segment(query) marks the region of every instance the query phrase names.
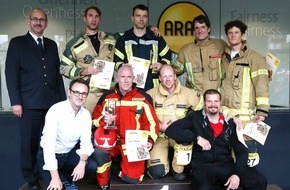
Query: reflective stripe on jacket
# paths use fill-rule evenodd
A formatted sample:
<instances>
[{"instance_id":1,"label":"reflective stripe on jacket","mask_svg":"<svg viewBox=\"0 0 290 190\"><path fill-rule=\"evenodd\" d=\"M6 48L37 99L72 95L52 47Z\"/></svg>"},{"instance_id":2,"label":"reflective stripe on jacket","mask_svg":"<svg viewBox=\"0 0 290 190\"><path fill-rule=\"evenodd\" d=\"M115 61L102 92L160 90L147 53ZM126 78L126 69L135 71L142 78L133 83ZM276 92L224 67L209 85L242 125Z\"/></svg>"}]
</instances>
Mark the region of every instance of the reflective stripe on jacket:
<instances>
[{"instance_id":1,"label":"reflective stripe on jacket","mask_svg":"<svg viewBox=\"0 0 290 190\"><path fill-rule=\"evenodd\" d=\"M223 74L221 62L224 50L226 44L223 40L217 39L213 39L209 38L204 41L200 42L197 41L187 44L181 48L176 59L176 62L173 64L176 74L180 75L187 72L186 82L186 86L196 90L202 95L205 90L210 89L215 89L219 90L221 85L221 81L223 78Z\"/></svg>"},{"instance_id":2,"label":"reflective stripe on jacket","mask_svg":"<svg viewBox=\"0 0 290 190\"><path fill-rule=\"evenodd\" d=\"M245 40L241 49L237 55L231 60L230 53L230 49L226 48L226 53L223 60L223 68L225 69L226 77L223 81L222 88L222 103L230 110L223 110L223 112L234 112L244 117L243 121L248 121L257 113L258 115L267 116L269 108L269 87L268 68L264 58L260 54L253 50L249 48L249 47Z\"/></svg>"},{"instance_id":3,"label":"reflective stripe on jacket","mask_svg":"<svg viewBox=\"0 0 290 190\"><path fill-rule=\"evenodd\" d=\"M87 35L82 32L77 36L67 43L66 48L64 52L61 60L60 71L61 74L71 79L75 78L80 77L80 72L89 65L93 65L95 59L109 61L113 61L113 57L115 49L114 50L115 44L115 39L111 36L106 35L104 32L100 31L98 33L98 40L100 41L100 45L99 52L96 52L92 44L90 39ZM97 89L90 88L90 92L96 92L99 90ZM87 75L84 79L89 80Z\"/></svg>"}]
</instances>

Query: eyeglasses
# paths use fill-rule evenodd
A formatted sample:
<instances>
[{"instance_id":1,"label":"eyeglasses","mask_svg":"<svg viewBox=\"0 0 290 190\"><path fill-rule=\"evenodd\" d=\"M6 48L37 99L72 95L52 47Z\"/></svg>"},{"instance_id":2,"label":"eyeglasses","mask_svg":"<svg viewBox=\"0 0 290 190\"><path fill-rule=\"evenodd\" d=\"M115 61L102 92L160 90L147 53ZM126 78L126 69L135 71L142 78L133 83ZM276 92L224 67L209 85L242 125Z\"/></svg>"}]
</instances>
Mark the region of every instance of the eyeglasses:
<instances>
[{"instance_id":1,"label":"eyeglasses","mask_svg":"<svg viewBox=\"0 0 290 190\"><path fill-rule=\"evenodd\" d=\"M83 92L75 91L70 89L71 92L77 97L81 96L80 95L84 98L85 98L89 95L88 94L87 92Z\"/></svg>"},{"instance_id":2,"label":"eyeglasses","mask_svg":"<svg viewBox=\"0 0 290 190\"><path fill-rule=\"evenodd\" d=\"M34 22L38 22L43 23L47 21L46 19L34 17L29 19Z\"/></svg>"}]
</instances>

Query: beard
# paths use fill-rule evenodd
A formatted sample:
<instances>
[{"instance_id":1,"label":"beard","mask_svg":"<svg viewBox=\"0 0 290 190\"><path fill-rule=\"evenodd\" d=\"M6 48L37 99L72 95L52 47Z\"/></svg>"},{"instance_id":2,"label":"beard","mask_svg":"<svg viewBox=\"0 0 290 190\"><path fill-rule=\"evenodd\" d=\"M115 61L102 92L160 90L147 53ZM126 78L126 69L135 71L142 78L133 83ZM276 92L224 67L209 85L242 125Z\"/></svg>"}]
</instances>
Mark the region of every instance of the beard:
<instances>
[{"instance_id":1,"label":"beard","mask_svg":"<svg viewBox=\"0 0 290 190\"><path fill-rule=\"evenodd\" d=\"M213 115L215 115L219 113L219 111L218 107L211 107L207 108L207 110L208 114Z\"/></svg>"}]
</instances>

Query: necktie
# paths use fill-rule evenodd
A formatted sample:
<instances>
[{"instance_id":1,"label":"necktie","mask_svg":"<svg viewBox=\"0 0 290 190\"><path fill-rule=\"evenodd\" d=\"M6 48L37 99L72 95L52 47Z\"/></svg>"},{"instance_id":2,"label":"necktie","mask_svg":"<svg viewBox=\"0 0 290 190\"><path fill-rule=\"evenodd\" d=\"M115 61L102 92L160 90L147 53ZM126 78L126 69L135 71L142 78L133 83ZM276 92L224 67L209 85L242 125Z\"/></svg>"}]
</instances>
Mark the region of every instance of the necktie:
<instances>
[{"instance_id":1,"label":"necktie","mask_svg":"<svg viewBox=\"0 0 290 190\"><path fill-rule=\"evenodd\" d=\"M37 38L39 49L40 47L41 52L43 52L43 48L42 39L41 38Z\"/></svg>"}]
</instances>

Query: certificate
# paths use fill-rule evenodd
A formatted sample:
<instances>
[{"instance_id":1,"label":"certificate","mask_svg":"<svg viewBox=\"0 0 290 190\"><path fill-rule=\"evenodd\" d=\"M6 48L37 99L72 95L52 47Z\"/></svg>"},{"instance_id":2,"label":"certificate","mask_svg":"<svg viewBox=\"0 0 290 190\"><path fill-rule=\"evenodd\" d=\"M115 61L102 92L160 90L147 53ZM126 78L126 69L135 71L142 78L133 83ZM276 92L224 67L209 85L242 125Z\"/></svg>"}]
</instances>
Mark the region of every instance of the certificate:
<instances>
[{"instance_id":1,"label":"certificate","mask_svg":"<svg viewBox=\"0 0 290 190\"><path fill-rule=\"evenodd\" d=\"M140 88L144 89L147 77L150 64L150 60L148 60L136 57L132 57L129 61L129 64L132 65L134 76L135 77L134 81L137 85L138 88Z\"/></svg>"},{"instance_id":2,"label":"certificate","mask_svg":"<svg viewBox=\"0 0 290 190\"><path fill-rule=\"evenodd\" d=\"M270 53L268 51L266 57L266 62L268 66L269 74L269 79L272 80L273 80L273 79L275 75L276 70L280 63L280 59L279 59Z\"/></svg>"},{"instance_id":3,"label":"certificate","mask_svg":"<svg viewBox=\"0 0 290 190\"><path fill-rule=\"evenodd\" d=\"M144 160L150 159L150 156L148 148L146 147L148 140L148 132L144 130L126 130L126 135L125 133L126 139L125 137L126 151L127 157L129 162L139 161Z\"/></svg>"},{"instance_id":4,"label":"certificate","mask_svg":"<svg viewBox=\"0 0 290 190\"><path fill-rule=\"evenodd\" d=\"M98 71L98 73L94 75L91 75L90 83L90 87L96 87L101 89L105 89L109 90L111 86L112 78L114 73L114 69L115 63L113 62L108 61L100 60L95 59L94 66Z\"/></svg>"},{"instance_id":5,"label":"certificate","mask_svg":"<svg viewBox=\"0 0 290 190\"><path fill-rule=\"evenodd\" d=\"M247 147L243 138L243 135L246 135L252 138L261 144L264 145L265 142L271 127L265 123L261 121L257 123L251 122L246 124L243 129L239 130L237 128L238 139Z\"/></svg>"}]
</instances>

